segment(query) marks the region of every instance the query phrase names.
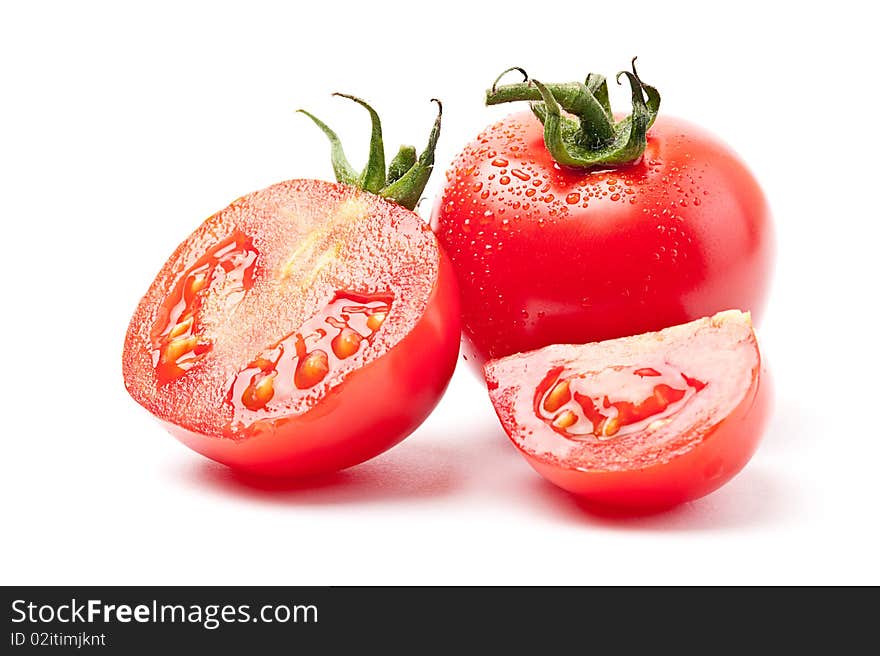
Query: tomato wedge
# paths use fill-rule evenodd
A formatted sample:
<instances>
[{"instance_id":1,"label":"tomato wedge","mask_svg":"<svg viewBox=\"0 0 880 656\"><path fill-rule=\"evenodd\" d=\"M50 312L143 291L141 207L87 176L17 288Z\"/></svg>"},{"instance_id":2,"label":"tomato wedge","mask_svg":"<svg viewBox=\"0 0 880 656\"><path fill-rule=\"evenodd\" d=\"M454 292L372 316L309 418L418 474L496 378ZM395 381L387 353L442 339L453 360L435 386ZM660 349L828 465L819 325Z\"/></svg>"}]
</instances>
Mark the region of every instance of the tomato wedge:
<instances>
[{"instance_id":1,"label":"tomato wedge","mask_svg":"<svg viewBox=\"0 0 880 656\"><path fill-rule=\"evenodd\" d=\"M193 449L219 462L256 474L283 476L314 474L351 466L390 448L418 426L438 402L454 370L459 344L458 297L450 264L427 225L411 210L350 185L310 180L293 180L247 195L208 219L175 250L137 307L126 336L123 358L124 383L133 398L157 417L170 432Z\"/></svg>"},{"instance_id":2,"label":"tomato wedge","mask_svg":"<svg viewBox=\"0 0 880 656\"><path fill-rule=\"evenodd\" d=\"M493 406L510 438L532 466L549 481L598 505L662 508L704 496L727 482L747 463L757 447L768 413L770 389L762 377L761 358L749 314L733 310L656 332L582 345L556 345L487 362L485 373Z\"/></svg>"}]
</instances>

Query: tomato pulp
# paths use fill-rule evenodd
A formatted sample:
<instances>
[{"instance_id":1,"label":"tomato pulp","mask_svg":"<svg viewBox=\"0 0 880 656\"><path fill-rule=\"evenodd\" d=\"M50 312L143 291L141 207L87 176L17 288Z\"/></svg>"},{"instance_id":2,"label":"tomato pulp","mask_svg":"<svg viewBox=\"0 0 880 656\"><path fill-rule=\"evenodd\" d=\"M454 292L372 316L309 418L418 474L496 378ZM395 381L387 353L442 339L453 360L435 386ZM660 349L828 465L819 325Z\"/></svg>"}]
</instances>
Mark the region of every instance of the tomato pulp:
<instances>
[{"instance_id":1,"label":"tomato pulp","mask_svg":"<svg viewBox=\"0 0 880 656\"><path fill-rule=\"evenodd\" d=\"M124 383L134 399L159 418L171 433L195 450L219 462L255 474L283 476L315 474L351 466L390 448L417 427L438 402L454 369L459 344L458 297L451 265L426 224L414 212L348 185L296 179L247 195L205 221L171 256L139 304L127 332L123 356Z\"/></svg>"},{"instance_id":2,"label":"tomato pulp","mask_svg":"<svg viewBox=\"0 0 880 656\"><path fill-rule=\"evenodd\" d=\"M660 115L648 132L646 152L636 163L597 170L558 166L545 146L542 124L531 112L513 114L489 127L464 149L447 173L447 184L434 209L431 224L450 257L460 282L465 355L479 364L486 360L557 343L582 343L638 334L686 322L730 308L749 310L759 318L767 294L773 256L771 221L764 195L752 175L728 147L690 123Z\"/></svg>"},{"instance_id":3,"label":"tomato pulp","mask_svg":"<svg viewBox=\"0 0 880 656\"><path fill-rule=\"evenodd\" d=\"M730 311L653 333L582 345L557 345L488 362L485 371L493 406L509 436L535 470L556 485L600 505L646 508L663 508L703 496L723 485L747 463L757 447L768 413L770 389L762 374L761 358L748 314Z\"/></svg>"}]
</instances>

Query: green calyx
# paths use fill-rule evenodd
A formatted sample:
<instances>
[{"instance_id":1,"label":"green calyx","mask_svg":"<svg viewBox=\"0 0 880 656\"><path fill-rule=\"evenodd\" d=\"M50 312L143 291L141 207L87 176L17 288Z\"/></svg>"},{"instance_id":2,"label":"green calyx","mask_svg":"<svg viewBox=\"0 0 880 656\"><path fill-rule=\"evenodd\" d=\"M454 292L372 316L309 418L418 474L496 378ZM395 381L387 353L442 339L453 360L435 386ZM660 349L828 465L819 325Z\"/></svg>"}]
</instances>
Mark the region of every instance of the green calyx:
<instances>
[{"instance_id":1,"label":"green calyx","mask_svg":"<svg viewBox=\"0 0 880 656\"><path fill-rule=\"evenodd\" d=\"M331 160L335 176L338 182L352 185L395 202L411 210L415 208L427 183L433 168L435 150L441 127L442 105L438 99L432 99L439 108L425 150L419 155L413 146L402 145L386 169L384 146L380 119L375 110L363 100L351 95L336 93L332 95L352 100L366 109L370 115L372 129L367 163L361 173L356 172L346 158L340 139L332 129L308 111L301 109L297 110L310 118L326 134L331 146Z\"/></svg>"},{"instance_id":2,"label":"green calyx","mask_svg":"<svg viewBox=\"0 0 880 656\"><path fill-rule=\"evenodd\" d=\"M642 82L637 72L634 57L631 71L622 71L615 77L619 84L621 76L626 76L631 90L632 114L615 123L610 105L607 82L604 76L592 73L588 75L584 83L544 84L535 79L530 80L522 68L512 68L504 71L486 93L486 104L491 105L524 100L529 101L532 110L544 126L544 138L547 149L558 163L565 166L579 168L627 164L638 160L644 152L647 144L647 132L657 116L660 103L660 95L656 88ZM500 79L510 71L519 71L524 77L523 82L498 86Z\"/></svg>"}]
</instances>

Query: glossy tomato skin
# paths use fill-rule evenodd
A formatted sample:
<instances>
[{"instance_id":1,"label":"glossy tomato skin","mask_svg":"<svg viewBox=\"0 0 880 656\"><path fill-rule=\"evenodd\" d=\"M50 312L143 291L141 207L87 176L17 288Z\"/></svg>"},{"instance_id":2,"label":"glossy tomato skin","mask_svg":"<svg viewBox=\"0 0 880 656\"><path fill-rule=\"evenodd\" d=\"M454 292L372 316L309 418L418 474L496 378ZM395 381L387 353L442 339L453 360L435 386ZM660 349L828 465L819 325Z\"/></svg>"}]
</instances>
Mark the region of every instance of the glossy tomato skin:
<instances>
[{"instance_id":1,"label":"glossy tomato skin","mask_svg":"<svg viewBox=\"0 0 880 656\"><path fill-rule=\"evenodd\" d=\"M420 425L438 403L452 375L458 356L460 336L458 298L454 275L447 257L441 250L437 281L424 312L413 330L386 354L347 376L346 380L321 400L319 404L304 414L267 424L264 430L253 430L247 439L239 441L204 435L167 421L159 420L171 434L195 451L246 474L274 477L299 477L331 472L361 463L385 451L401 441Z\"/></svg>"},{"instance_id":2,"label":"glossy tomato skin","mask_svg":"<svg viewBox=\"0 0 880 656\"><path fill-rule=\"evenodd\" d=\"M552 159L543 142L543 127L530 111L511 115L488 128L461 153L447 174L447 185L433 212L432 227L451 258L460 282L465 356L478 366L487 360L556 343L581 343L638 334L685 322L729 308L748 310L759 319L768 290L774 252L771 220L764 194L747 168L727 146L692 124L661 115L649 132L645 156L635 164L608 170L586 172L560 168Z\"/></svg>"},{"instance_id":3,"label":"glossy tomato skin","mask_svg":"<svg viewBox=\"0 0 880 656\"><path fill-rule=\"evenodd\" d=\"M663 510L704 496L718 489L735 476L749 461L757 449L772 408L772 385L765 368L754 378L747 394L732 412L718 422L696 447L684 454L645 468L616 471L576 469L546 462L520 449L529 464L542 476L559 487L580 497L589 505L599 508L639 511Z\"/></svg>"}]
</instances>

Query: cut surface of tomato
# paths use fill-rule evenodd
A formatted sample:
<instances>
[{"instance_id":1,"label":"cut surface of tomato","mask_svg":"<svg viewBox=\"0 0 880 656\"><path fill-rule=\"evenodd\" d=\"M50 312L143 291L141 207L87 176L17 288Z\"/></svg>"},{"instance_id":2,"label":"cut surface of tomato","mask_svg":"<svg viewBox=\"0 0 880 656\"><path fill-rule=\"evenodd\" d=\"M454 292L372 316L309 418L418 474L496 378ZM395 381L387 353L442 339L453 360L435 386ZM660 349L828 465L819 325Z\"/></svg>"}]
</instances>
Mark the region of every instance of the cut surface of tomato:
<instances>
[{"instance_id":1,"label":"cut surface of tomato","mask_svg":"<svg viewBox=\"0 0 880 656\"><path fill-rule=\"evenodd\" d=\"M414 212L348 185L296 179L244 196L205 221L171 256L140 303L129 326L123 356L123 372L128 392L190 447L226 464L257 473L288 475L319 473L356 464L392 446L417 427L438 401L454 369L459 335L457 293L449 264L427 225Z\"/></svg>"},{"instance_id":2,"label":"cut surface of tomato","mask_svg":"<svg viewBox=\"0 0 880 656\"><path fill-rule=\"evenodd\" d=\"M761 358L748 313L729 311L657 332L582 345L557 345L488 362L485 368L490 397L506 432L531 465L551 482L600 504L646 507L664 507L703 496L724 484L746 464L757 446L767 414L769 399L768 383L761 378Z\"/></svg>"}]
</instances>

